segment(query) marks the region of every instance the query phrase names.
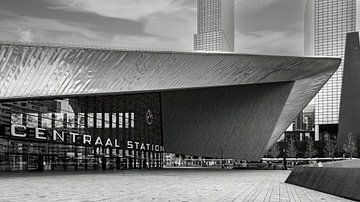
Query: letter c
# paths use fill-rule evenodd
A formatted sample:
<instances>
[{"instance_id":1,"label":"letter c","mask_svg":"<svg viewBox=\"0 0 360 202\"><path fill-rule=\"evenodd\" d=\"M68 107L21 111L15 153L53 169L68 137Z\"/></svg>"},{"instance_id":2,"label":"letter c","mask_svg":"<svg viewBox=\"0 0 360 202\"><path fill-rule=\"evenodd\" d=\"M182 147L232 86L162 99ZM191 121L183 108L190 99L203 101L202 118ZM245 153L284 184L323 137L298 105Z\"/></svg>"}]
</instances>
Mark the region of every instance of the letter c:
<instances>
[{"instance_id":1,"label":"letter c","mask_svg":"<svg viewBox=\"0 0 360 202\"><path fill-rule=\"evenodd\" d=\"M17 137L25 137L28 135L25 133L20 134L16 132L17 127L18 128L23 128L21 129L26 130L26 127L21 125L11 125L11 135Z\"/></svg>"}]
</instances>

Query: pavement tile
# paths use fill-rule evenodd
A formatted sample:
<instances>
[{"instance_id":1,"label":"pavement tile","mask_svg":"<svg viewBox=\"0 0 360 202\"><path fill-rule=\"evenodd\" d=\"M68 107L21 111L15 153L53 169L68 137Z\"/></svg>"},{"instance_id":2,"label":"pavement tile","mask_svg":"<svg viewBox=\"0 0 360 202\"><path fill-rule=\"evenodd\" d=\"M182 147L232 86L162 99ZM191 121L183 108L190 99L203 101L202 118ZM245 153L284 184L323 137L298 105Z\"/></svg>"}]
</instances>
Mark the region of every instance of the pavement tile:
<instances>
[{"instance_id":1,"label":"pavement tile","mask_svg":"<svg viewBox=\"0 0 360 202\"><path fill-rule=\"evenodd\" d=\"M195 169L165 169L161 170L131 170L111 172L87 172L65 173L1 173L0 178L0 202L27 201L80 201L84 202L105 201L278 201L350 201L343 198L308 189L289 184L283 183L291 171L267 170L229 170Z\"/></svg>"}]
</instances>

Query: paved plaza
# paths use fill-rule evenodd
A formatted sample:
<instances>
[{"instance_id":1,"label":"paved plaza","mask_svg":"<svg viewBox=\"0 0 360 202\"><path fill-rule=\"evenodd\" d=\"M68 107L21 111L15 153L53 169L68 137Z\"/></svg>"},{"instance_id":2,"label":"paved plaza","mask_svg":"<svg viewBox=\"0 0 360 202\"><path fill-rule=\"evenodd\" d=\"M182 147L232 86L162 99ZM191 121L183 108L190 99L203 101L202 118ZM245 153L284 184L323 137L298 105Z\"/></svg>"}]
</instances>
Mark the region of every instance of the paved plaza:
<instances>
[{"instance_id":1,"label":"paved plaza","mask_svg":"<svg viewBox=\"0 0 360 202\"><path fill-rule=\"evenodd\" d=\"M346 199L300 187L283 183L291 171L267 170L216 170L194 169L165 169L163 170L134 170L111 172L86 172L64 173L1 173L0 178L0 201L111 201L347 201Z\"/></svg>"}]
</instances>

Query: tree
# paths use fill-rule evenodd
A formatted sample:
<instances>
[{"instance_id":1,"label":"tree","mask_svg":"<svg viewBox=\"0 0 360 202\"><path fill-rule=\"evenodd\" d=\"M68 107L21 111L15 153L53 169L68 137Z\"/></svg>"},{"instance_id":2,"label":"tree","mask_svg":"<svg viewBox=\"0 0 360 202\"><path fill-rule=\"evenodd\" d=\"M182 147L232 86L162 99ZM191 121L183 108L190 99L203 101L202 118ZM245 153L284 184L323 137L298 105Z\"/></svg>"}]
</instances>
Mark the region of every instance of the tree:
<instances>
[{"instance_id":1,"label":"tree","mask_svg":"<svg viewBox=\"0 0 360 202\"><path fill-rule=\"evenodd\" d=\"M274 157L272 158L277 158L280 154L278 145L276 142L272 147L269 152L270 156Z\"/></svg>"},{"instance_id":2,"label":"tree","mask_svg":"<svg viewBox=\"0 0 360 202\"><path fill-rule=\"evenodd\" d=\"M336 141L332 140L330 139L332 138L328 138L325 142L325 144L324 153L328 156L326 157L332 158L336 157L334 156L336 151L337 146L336 145Z\"/></svg>"},{"instance_id":3,"label":"tree","mask_svg":"<svg viewBox=\"0 0 360 202\"><path fill-rule=\"evenodd\" d=\"M311 158L315 156L317 153L317 152L314 145L314 141L310 138L306 141L306 144L305 157Z\"/></svg>"},{"instance_id":4,"label":"tree","mask_svg":"<svg viewBox=\"0 0 360 202\"><path fill-rule=\"evenodd\" d=\"M295 141L291 139L291 140L287 142L287 150L286 152L288 157L296 157L297 153L297 149L295 143Z\"/></svg>"},{"instance_id":5,"label":"tree","mask_svg":"<svg viewBox=\"0 0 360 202\"><path fill-rule=\"evenodd\" d=\"M354 140L351 132L349 132L347 136L346 142L344 143L343 148L344 152L349 155L350 159L352 159L352 156L355 154L356 150L356 144Z\"/></svg>"}]
</instances>

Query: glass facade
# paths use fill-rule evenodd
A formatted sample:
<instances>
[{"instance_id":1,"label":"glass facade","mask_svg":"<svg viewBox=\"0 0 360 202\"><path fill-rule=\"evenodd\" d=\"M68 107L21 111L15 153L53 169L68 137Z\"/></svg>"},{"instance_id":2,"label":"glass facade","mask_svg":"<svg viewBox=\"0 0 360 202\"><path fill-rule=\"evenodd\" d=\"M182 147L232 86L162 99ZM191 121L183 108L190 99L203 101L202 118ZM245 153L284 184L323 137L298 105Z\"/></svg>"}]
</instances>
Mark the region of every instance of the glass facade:
<instances>
[{"instance_id":1,"label":"glass facade","mask_svg":"<svg viewBox=\"0 0 360 202\"><path fill-rule=\"evenodd\" d=\"M357 0L313 0L313 24L314 28L313 33L314 39L314 54L318 56L332 56L344 58L345 42L347 33L356 31L356 14ZM326 131L319 131L322 125L327 126L324 128L336 128L332 133L337 133L337 127L330 126L339 123L339 113L341 92L343 69L343 61L337 71L324 86L315 97L315 129L318 135Z\"/></svg>"},{"instance_id":2,"label":"glass facade","mask_svg":"<svg viewBox=\"0 0 360 202\"><path fill-rule=\"evenodd\" d=\"M234 51L234 0L198 0L197 3L198 14L197 19L197 34L194 35L194 50L215 51Z\"/></svg>"},{"instance_id":3,"label":"glass facade","mask_svg":"<svg viewBox=\"0 0 360 202\"><path fill-rule=\"evenodd\" d=\"M334 56L344 58L345 42L347 33L356 31L356 0L315 0L315 55L324 56ZM325 85L320 91L316 97L315 101L316 103L316 124L338 124L342 80L343 68L343 61L338 70Z\"/></svg>"},{"instance_id":4,"label":"glass facade","mask_svg":"<svg viewBox=\"0 0 360 202\"><path fill-rule=\"evenodd\" d=\"M162 168L163 143L161 126L160 99L160 93L150 93L146 94L99 96L88 96L45 100L43 99L35 100L0 102L0 171L43 170L80 170L103 169L144 168ZM151 115L151 123L149 119L149 111Z\"/></svg>"}]
</instances>

